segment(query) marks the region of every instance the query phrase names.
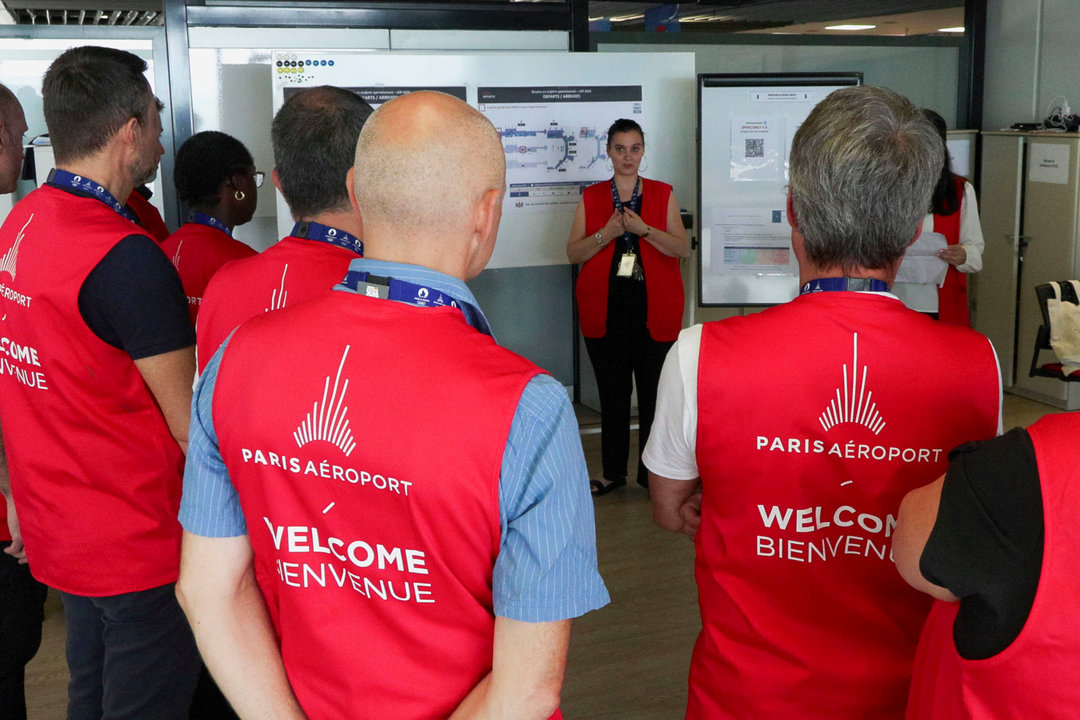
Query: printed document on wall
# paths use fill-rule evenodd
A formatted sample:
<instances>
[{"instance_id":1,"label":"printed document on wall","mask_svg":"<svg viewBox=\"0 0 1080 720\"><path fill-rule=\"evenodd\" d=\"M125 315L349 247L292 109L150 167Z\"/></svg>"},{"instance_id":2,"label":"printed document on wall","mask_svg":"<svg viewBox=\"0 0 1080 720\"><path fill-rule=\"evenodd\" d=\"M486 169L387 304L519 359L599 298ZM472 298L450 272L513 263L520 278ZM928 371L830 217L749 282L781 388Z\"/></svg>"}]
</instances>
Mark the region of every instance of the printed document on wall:
<instances>
[{"instance_id":1,"label":"printed document on wall","mask_svg":"<svg viewBox=\"0 0 1080 720\"><path fill-rule=\"evenodd\" d=\"M782 182L783 178L786 142L784 130L785 126L783 118L779 116L747 115L733 115L731 119L731 129L730 176L733 181L759 181Z\"/></svg>"},{"instance_id":2,"label":"printed document on wall","mask_svg":"<svg viewBox=\"0 0 1080 720\"><path fill-rule=\"evenodd\" d=\"M611 177L612 171L606 152L607 129L615 118L641 119L643 113L642 90L640 85L622 86L578 86L478 87L478 106L500 133L505 152L507 189L503 206L504 214L536 213L562 208L571 212L580 200L584 187Z\"/></svg>"},{"instance_id":3,"label":"printed document on wall","mask_svg":"<svg viewBox=\"0 0 1080 720\"><path fill-rule=\"evenodd\" d=\"M714 208L711 213L710 226L709 270L715 273L730 275L797 275L797 268L791 246L791 229L787 221L785 209L776 208Z\"/></svg>"}]
</instances>

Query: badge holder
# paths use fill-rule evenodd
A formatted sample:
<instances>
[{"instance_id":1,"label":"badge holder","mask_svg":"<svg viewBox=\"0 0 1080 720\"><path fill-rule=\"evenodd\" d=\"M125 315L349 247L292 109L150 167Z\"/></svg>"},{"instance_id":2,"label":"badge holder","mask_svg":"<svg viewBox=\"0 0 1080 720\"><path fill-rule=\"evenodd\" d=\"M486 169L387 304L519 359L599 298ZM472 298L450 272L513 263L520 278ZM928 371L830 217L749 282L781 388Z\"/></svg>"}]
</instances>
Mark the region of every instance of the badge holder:
<instances>
[{"instance_id":1,"label":"badge holder","mask_svg":"<svg viewBox=\"0 0 1080 720\"><path fill-rule=\"evenodd\" d=\"M623 278L632 278L634 274L634 270L636 262L636 254L632 252L626 252L621 257L617 272L617 276Z\"/></svg>"}]
</instances>

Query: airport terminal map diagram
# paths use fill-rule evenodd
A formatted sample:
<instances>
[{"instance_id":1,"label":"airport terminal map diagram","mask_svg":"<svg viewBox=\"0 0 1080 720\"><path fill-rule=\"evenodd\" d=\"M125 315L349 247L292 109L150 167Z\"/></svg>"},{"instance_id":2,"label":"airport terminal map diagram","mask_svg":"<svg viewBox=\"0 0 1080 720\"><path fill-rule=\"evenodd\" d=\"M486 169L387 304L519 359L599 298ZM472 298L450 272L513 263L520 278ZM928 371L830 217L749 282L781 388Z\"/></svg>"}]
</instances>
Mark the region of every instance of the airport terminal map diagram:
<instances>
[{"instance_id":1,"label":"airport terminal map diagram","mask_svg":"<svg viewBox=\"0 0 1080 720\"><path fill-rule=\"evenodd\" d=\"M436 91L452 95L463 101L467 101L467 90L464 85L454 86L378 86L350 87L342 88L357 94L367 102L373 109L390 100L403 95L419 91ZM285 87L283 93L286 101L294 94L310 89L306 87Z\"/></svg>"},{"instance_id":2,"label":"airport terminal map diagram","mask_svg":"<svg viewBox=\"0 0 1080 720\"><path fill-rule=\"evenodd\" d=\"M607 129L618 117L640 120L642 113L642 86L534 86L530 87L478 87L478 106L500 133L506 155L507 185L504 213L540 212L559 207L575 208L585 186L609 178L612 172L606 154Z\"/></svg>"}]
</instances>

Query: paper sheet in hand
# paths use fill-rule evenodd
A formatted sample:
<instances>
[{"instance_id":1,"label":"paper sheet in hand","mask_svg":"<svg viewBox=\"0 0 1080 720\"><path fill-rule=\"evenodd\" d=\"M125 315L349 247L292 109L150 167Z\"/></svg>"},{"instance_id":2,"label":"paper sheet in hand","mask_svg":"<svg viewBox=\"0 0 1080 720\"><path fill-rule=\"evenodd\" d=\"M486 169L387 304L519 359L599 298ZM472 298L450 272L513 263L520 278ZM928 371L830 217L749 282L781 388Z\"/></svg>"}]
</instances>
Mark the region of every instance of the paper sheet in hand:
<instances>
[{"instance_id":1,"label":"paper sheet in hand","mask_svg":"<svg viewBox=\"0 0 1080 720\"><path fill-rule=\"evenodd\" d=\"M924 232L918 236L914 243L907 249L897 274L895 281L909 283L933 283L939 286L943 284L949 265L936 254L947 247L947 241L943 234L932 232Z\"/></svg>"}]
</instances>

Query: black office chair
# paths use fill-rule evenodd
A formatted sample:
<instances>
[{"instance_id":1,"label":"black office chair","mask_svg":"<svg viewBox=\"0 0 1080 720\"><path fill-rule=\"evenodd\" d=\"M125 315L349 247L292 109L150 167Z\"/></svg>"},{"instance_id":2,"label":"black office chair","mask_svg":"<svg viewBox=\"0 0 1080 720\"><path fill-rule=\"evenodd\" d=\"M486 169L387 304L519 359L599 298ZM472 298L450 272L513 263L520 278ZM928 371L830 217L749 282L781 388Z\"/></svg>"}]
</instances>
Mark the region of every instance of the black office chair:
<instances>
[{"instance_id":1,"label":"black office chair","mask_svg":"<svg viewBox=\"0 0 1080 720\"><path fill-rule=\"evenodd\" d=\"M1047 283L1035 287L1043 322L1037 331L1035 346L1029 373L1029 377L1041 376L1069 382L1080 382L1080 370L1067 374L1063 373L1063 365L1059 362L1049 363L1040 365L1038 361L1039 355L1042 350L1053 350L1050 341L1051 334L1049 313L1047 303L1049 299L1055 297L1054 289L1051 284ZM1062 301L1080 304L1080 300L1077 296L1072 284L1068 282L1059 282Z\"/></svg>"}]
</instances>

